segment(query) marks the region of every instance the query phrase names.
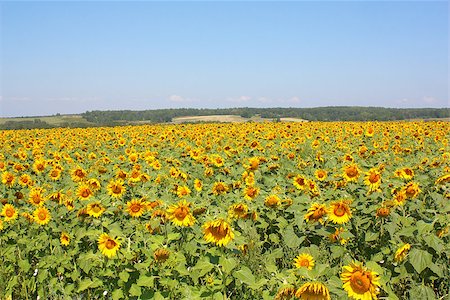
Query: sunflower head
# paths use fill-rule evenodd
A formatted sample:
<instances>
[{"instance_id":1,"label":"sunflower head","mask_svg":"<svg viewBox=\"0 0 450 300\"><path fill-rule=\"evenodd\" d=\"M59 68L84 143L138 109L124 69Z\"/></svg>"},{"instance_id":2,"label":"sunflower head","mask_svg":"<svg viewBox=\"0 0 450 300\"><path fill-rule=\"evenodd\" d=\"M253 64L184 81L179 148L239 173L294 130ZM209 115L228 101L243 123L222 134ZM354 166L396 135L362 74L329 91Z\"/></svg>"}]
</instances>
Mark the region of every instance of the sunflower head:
<instances>
[{"instance_id":1,"label":"sunflower head","mask_svg":"<svg viewBox=\"0 0 450 300\"><path fill-rule=\"evenodd\" d=\"M44 207L39 207L33 212L35 222L39 224L40 225L44 225L48 224L51 218L50 212Z\"/></svg>"},{"instance_id":2,"label":"sunflower head","mask_svg":"<svg viewBox=\"0 0 450 300\"><path fill-rule=\"evenodd\" d=\"M61 245L66 246L68 246L70 242L70 237L67 232L62 232L60 236L60 241Z\"/></svg>"},{"instance_id":3,"label":"sunflower head","mask_svg":"<svg viewBox=\"0 0 450 300\"><path fill-rule=\"evenodd\" d=\"M100 202L94 202L87 205L86 212L87 214L96 218L100 217L105 210L106 210L102 205Z\"/></svg>"},{"instance_id":4,"label":"sunflower head","mask_svg":"<svg viewBox=\"0 0 450 300\"><path fill-rule=\"evenodd\" d=\"M344 177L346 181L350 182L351 181L357 181L360 174L360 171L357 165L355 164L351 164L344 167L343 177Z\"/></svg>"},{"instance_id":5,"label":"sunflower head","mask_svg":"<svg viewBox=\"0 0 450 300\"><path fill-rule=\"evenodd\" d=\"M300 299L305 300L330 300L330 294L328 289L323 283L317 282L306 282L296 291L295 296Z\"/></svg>"},{"instance_id":6,"label":"sunflower head","mask_svg":"<svg viewBox=\"0 0 450 300\"><path fill-rule=\"evenodd\" d=\"M377 295L379 292L380 283L379 282L379 275L375 272L368 269L359 263L355 262L343 267L343 271L340 276L343 283L344 290L348 293L349 297L356 299L363 300L368 300L377 299Z\"/></svg>"},{"instance_id":7,"label":"sunflower head","mask_svg":"<svg viewBox=\"0 0 450 300\"><path fill-rule=\"evenodd\" d=\"M104 234L101 234L98 240L98 246L102 254L110 258L114 257L119 249L121 245L120 241L111 237L107 234L103 233Z\"/></svg>"},{"instance_id":8,"label":"sunflower head","mask_svg":"<svg viewBox=\"0 0 450 300\"><path fill-rule=\"evenodd\" d=\"M229 217L234 219L245 218L248 212L248 207L246 204L242 203L237 203L239 204L235 204L229 207L228 212Z\"/></svg>"},{"instance_id":9,"label":"sunflower head","mask_svg":"<svg viewBox=\"0 0 450 300\"><path fill-rule=\"evenodd\" d=\"M342 201L333 202L330 206L327 211L329 218L333 223L337 224L341 224L346 223L351 219L352 215L352 213L349 204L352 202L349 200L340 200Z\"/></svg>"},{"instance_id":10,"label":"sunflower head","mask_svg":"<svg viewBox=\"0 0 450 300\"><path fill-rule=\"evenodd\" d=\"M295 297L295 288L291 287L287 286L289 287L283 287L279 289L274 299L275 300L289 300Z\"/></svg>"},{"instance_id":11,"label":"sunflower head","mask_svg":"<svg viewBox=\"0 0 450 300\"><path fill-rule=\"evenodd\" d=\"M132 200L127 202L127 206L126 210L130 216L134 217L138 217L142 216L146 209L148 204L142 199L134 199Z\"/></svg>"},{"instance_id":12,"label":"sunflower head","mask_svg":"<svg viewBox=\"0 0 450 300\"><path fill-rule=\"evenodd\" d=\"M394 260L397 262L404 260L404 259L408 253L411 247L411 246L408 242L398 249L397 250L394 256Z\"/></svg>"},{"instance_id":13,"label":"sunflower head","mask_svg":"<svg viewBox=\"0 0 450 300\"><path fill-rule=\"evenodd\" d=\"M18 216L18 212L14 206L10 204L5 204L2 209L1 214L6 222L10 222L14 221L17 217Z\"/></svg>"},{"instance_id":14,"label":"sunflower head","mask_svg":"<svg viewBox=\"0 0 450 300\"><path fill-rule=\"evenodd\" d=\"M315 261L313 257L310 254L306 253L300 253L294 260L294 266L297 268L307 268L308 270L312 270L313 266L314 268Z\"/></svg>"},{"instance_id":15,"label":"sunflower head","mask_svg":"<svg viewBox=\"0 0 450 300\"><path fill-rule=\"evenodd\" d=\"M168 208L166 213L167 213L169 220L171 220L174 225L179 226L191 226L195 223L195 219L191 213L190 210L190 206L193 204L184 200L180 200L177 205L172 205Z\"/></svg>"},{"instance_id":16,"label":"sunflower head","mask_svg":"<svg viewBox=\"0 0 450 300\"><path fill-rule=\"evenodd\" d=\"M162 263L166 261L169 258L170 254L169 250L168 250L164 248L160 248L156 250L155 250L153 254L154 258L158 263Z\"/></svg>"},{"instance_id":17,"label":"sunflower head","mask_svg":"<svg viewBox=\"0 0 450 300\"><path fill-rule=\"evenodd\" d=\"M326 206L322 204L316 203L312 203L311 207L309 208L307 213L304 217L307 222L311 221L312 222L317 222L315 221L323 222L323 219L322 219L326 214L327 213Z\"/></svg>"},{"instance_id":18,"label":"sunflower head","mask_svg":"<svg viewBox=\"0 0 450 300\"><path fill-rule=\"evenodd\" d=\"M214 243L219 246L224 246L234 239L234 234L231 227L225 220L221 219L211 221L207 222L203 225L204 238L207 242Z\"/></svg>"}]
</instances>

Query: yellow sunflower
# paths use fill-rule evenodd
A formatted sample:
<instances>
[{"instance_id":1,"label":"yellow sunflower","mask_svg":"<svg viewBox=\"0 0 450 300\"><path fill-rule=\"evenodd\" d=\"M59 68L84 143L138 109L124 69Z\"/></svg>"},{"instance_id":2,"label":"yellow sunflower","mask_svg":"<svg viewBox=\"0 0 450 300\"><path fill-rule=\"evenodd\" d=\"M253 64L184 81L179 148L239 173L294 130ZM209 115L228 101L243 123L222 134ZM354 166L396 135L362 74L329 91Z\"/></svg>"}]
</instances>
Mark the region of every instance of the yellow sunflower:
<instances>
[{"instance_id":1,"label":"yellow sunflower","mask_svg":"<svg viewBox=\"0 0 450 300\"><path fill-rule=\"evenodd\" d=\"M281 203L281 199L276 195L269 195L269 196L265 198L264 205L270 208L275 208L279 207Z\"/></svg>"},{"instance_id":2,"label":"yellow sunflower","mask_svg":"<svg viewBox=\"0 0 450 300\"><path fill-rule=\"evenodd\" d=\"M36 206L41 206L45 201L46 200L43 194L44 194L44 190L43 189L39 187L36 187L32 189L29 194L29 198L28 202Z\"/></svg>"},{"instance_id":3,"label":"yellow sunflower","mask_svg":"<svg viewBox=\"0 0 450 300\"><path fill-rule=\"evenodd\" d=\"M191 213L190 210L190 206L193 204L184 200L182 200L177 203L179 204L169 206L167 210L168 217L171 222L177 226L191 226L195 223L195 219Z\"/></svg>"},{"instance_id":4,"label":"yellow sunflower","mask_svg":"<svg viewBox=\"0 0 450 300\"><path fill-rule=\"evenodd\" d=\"M94 202L89 204L88 203L86 210L87 214L96 218L100 217L102 213L106 210L102 205L102 204L98 202Z\"/></svg>"},{"instance_id":5,"label":"yellow sunflower","mask_svg":"<svg viewBox=\"0 0 450 300\"><path fill-rule=\"evenodd\" d=\"M101 234L98 240L98 246L102 254L110 258L114 257L119 249L121 245L120 241L111 237L107 234L103 233L104 234Z\"/></svg>"},{"instance_id":6,"label":"yellow sunflower","mask_svg":"<svg viewBox=\"0 0 450 300\"><path fill-rule=\"evenodd\" d=\"M32 180L30 176L31 175L26 174L22 174L19 178L19 180L18 181L21 186L28 186L32 184Z\"/></svg>"},{"instance_id":7,"label":"yellow sunflower","mask_svg":"<svg viewBox=\"0 0 450 300\"><path fill-rule=\"evenodd\" d=\"M247 200L253 200L259 193L260 189L253 186L247 186L244 190L244 198Z\"/></svg>"},{"instance_id":8,"label":"yellow sunflower","mask_svg":"<svg viewBox=\"0 0 450 300\"><path fill-rule=\"evenodd\" d=\"M95 191L99 190L101 186L99 180L95 179L96 178L92 178L88 180L87 183L91 189Z\"/></svg>"},{"instance_id":9,"label":"yellow sunflower","mask_svg":"<svg viewBox=\"0 0 450 300\"><path fill-rule=\"evenodd\" d=\"M248 212L248 207L246 204L242 203L237 203L239 204L235 204L229 207L228 212L229 217L232 218L236 219L241 218L245 218Z\"/></svg>"},{"instance_id":10,"label":"yellow sunflower","mask_svg":"<svg viewBox=\"0 0 450 300\"><path fill-rule=\"evenodd\" d=\"M35 222L39 224L40 225L44 225L48 224L51 218L50 212L44 207L37 207L33 214Z\"/></svg>"},{"instance_id":11,"label":"yellow sunflower","mask_svg":"<svg viewBox=\"0 0 450 300\"><path fill-rule=\"evenodd\" d=\"M82 167L78 166L71 170L71 177L73 181L78 182L83 181L87 175L87 173Z\"/></svg>"},{"instance_id":12,"label":"yellow sunflower","mask_svg":"<svg viewBox=\"0 0 450 300\"><path fill-rule=\"evenodd\" d=\"M68 233L66 232L62 232L60 236L60 243L64 246L68 246L70 242L70 237Z\"/></svg>"},{"instance_id":13,"label":"yellow sunflower","mask_svg":"<svg viewBox=\"0 0 450 300\"><path fill-rule=\"evenodd\" d=\"M342 201L333 202L328 209L327 212L331 221L336 224L342 224L348 222L352 216L351 210L349 206L351 202L350 200L340 200Z\"/></svg>"},{"instance_id":14,"label":"yellow sunflower","mask_svg":"<svg viewBox=\"0 0 450 300\"><path fill-rule=\"evenodd\" d=\"M195 179L194 182L194 187L196 191L200 192L202 190L203 184L201 180L197 179Z\"/></svg>"},{"instance_id":15,"label":"yellow sunflower","mask_svg":"<svg viewBox=\"0 0 450 300\"><path fill-rule=\"evenodd\" d=\"M440 177L435 181L435 185L449 183L450 181L450 174L446 174Z\"/></svg>"},{"instance_id":16,"label":"yellow sunflower","mask_svg":"<svg viewBox=\"0 0 450 300\"><path fill-rule=\"evenodd\" d=\"M294 259L294 263L293 263L296 268L302 268L304 267L311 271L314 266L315 262L313 257L309 254L305 253L301 253Z\"/></svg>"},{"instance_id":17,"label":"yellow sunflower","mask_svg":"<svg viewBox=\"0 0 450 300\"><path fill-rule=\"evenodd\" d=\"M155 250L153 254L154 258L158 263L162 263L166 261L169 258L170 254L169 250L164 248L159 248Z\"/></svg>"},{"instance_id":18,"label":"yellow sunflower","mask_svg":"<svg viewBox=\"0 0 450 300\"><path fill-rule=\"evenodd\" d=\"M214 243L219 246L224 246L234 239L234 235L233 231L231 227L225 220L221 219L217 219L215 220L206 222L203 226L204 239L210 243Z\"/></svg>"},{"instance_id":19,"label":"yellow sunflower","mask_svg":"<svg viewBox=\"0 0 450 300\"><path fill-rule=\"evenodd\" d=\"M49 175L50 179L54 181L56 181L60 179L62 172L63 171L59 168L54 168L50 170Z\"/></svg>"},{"instance_id":20,"label":"yellow sunflower","mask_svg":"<svg viewBox=\"0 0 450 300\"><path fill-rule=\"evenodd\" d=\"M8 172L3 172L1 178L2 176L2 183L7 186L10 187L12 187L13 186L15 181L15 177L12 173Z\"/></svg>"},{"instance_id":21,"label":"yellow sunflower","mask_svg":"<svg viewBox=\"0 0 450 300\"><path fill-rule=\"evenodd\" d=\"M227 193L229 189L228 185L226 183L222 182L218 181L220 182L215 182L213 186L212 191L214 195L221 195Z\"/></svg>"},{"instance_id":22,"label":"yellow sunflower","mask_svg":"<svg viewBox=\"0 0 450 300\"><path fill-rule=\"evenodd\" d=\"M417 196L421 191L418 184L414 182L409 182L403 189L405 192L406 197L411 199L417 197Z\"/></svg>"},{"instance_id":23,"label":"yellow sunflower","mask_svg":"<svg viewBox=\"0 0 450 300\"><path fill-rule=\"evenodd\" d=\"M377 191L381 183L381 174L378 170L378 168L372 168L372 169L365 173L365 177L364 182L369 188L369 192Z\"/></svg>"},{"instance_id":24,"label":"yellow sunflower","mask_svg":"<svg viewBox=\"0 0 450 300\"><path fill-rule=\"evenodd\" d=\"M177 194L179 198L181 198L190 194L191 193L191 189L190 191L189 187L185 186L178 186L176 190L176 194Z\"/></svg>"},{"instance_id":25,"label":"yellow sunflower","mask_svg":"<svg viewBox=\"0 0 450 300\"><path fill-rule=\"evenodd\" d=\"M308 187L307 183L307 179L303 176L302 175L298 175L293 179L293 183L296 188L300 190L304 190Z\"/></svg>"},{"instance_id":26,"label":"yellow sunflower","mask_svg":"<svg viewBox=\"0 0 450 300\"><path fill-rule=\"evenodd\" d=\"M314 222L318 221L322 223L323 221L323 216L325 216L327 212L326 207L325 205L317 203L312 203L310 208L309 208L307 213L304 217L306 221L307 222L311 221Z\"/></svg>"},{"instance_id":27,"label":"yellow sunflower","mask_svg":"<svg viewBox=\"0 0 450 300\"><path fill-rule=\"evenodd\" d=\"M107 187L108 193L108 194L114 198L121 198L125 192L126 190L122 180L111 180Z\"/></svg>"},{"instance_id":28,"label":"yellow sunflower","mask_svg":"<svg viewBox=\"0 0 450 300\"><path fill-rule=\"evenodd\" d=\"M330 294L328 289L323 283L317 282L307 282L304 284L296 291L295 296L300 299L305 300L330 300Z\"/></svg>"},{"instance_id":29,"label":"yellow sunflower","mask_svg":"<svg viewBox=\"0 0 450 300\"><path fill-rule=\"evenodd\" d=\"M127 202L127 206L126 211L133 217L141 217L147 208L147 202L142 199L134 199L132 200Z\"/></svg>"},{"instance_id":30,"label":"yellow sunflower","mask_svg":"<svg viewBox=\"0 0 450 300\"><path fill-rule=\"evenodd\" d=\"M2 209L1 214L3 216L5 221L8 222L14 221L17 217L18 216L18 212L13 205L9 204L5 204Z\"/></svg>"},{"instance_id":31,"label":"yellow sunflower","mask_svg":"<svg viewBox=\"0 0 450 300\"><path fill-rule=\"evenodd\" d=\"M397 250L394 256L394 260L397 262L404 260L404 259L408 253L411 247L412 246L408 243L405 244Z\"/></svg>"},{"instance_id":32,"label":"yellow sunflower","mask_svg":"<svg viewBox=\"0 0 450 300\"><path fill-rule=\"evenodd\" d=\"M357 165L355 164L351 164L346 166L345 165L343 175L344 179L348 182L355 181L355 182L357 181L360 174L360 171Z\"/></svg>"},{"instance_id":33,"label":"yellow sunflower","mask_svg":"<svg viewBox=\"0 0 450 300\"><path fill-rule=\"evenodd\" d=\"M295 292L296 292L294 287L286 286L288 287L284 287L280 288L275 296L274 300L289 300L295 297Z\"/></svg>"},{"instance_id":34,"label":"yellow sunflower","mask_svg":"<svg viewBox=\"0 0 450 300\"><path fill-rule=\"evenodd\" d=\"M327 177L328 174L326 170L325 170L320 169L315 171L315 175L316 179L320 181L324 181Z\"/></svg>"},{"instance_id":35,"label":"yellow sunflower","mask_svg":"<svg viewBox=\"0 0 450 300\"><path fill-rule=\"evenodd\" d=\"M77 190L77 195L80 200L88 200L93 194L93 193L88 185L83 184L79 186Z\"/></svg>"},{"instance_id":36,"label":"yellow sunflower","mask_svg":"<svg viewBox=\"0 0 450 300\"><path fill-rule=\"evenodd\" d=\"M379 282L379 275L375 272L370 270L365 267L360 263L354 263L349 264L349 266L343 266L343 271L340 276L343 283L343 287L345 291L347 291L349 297L358 300L368 300L377 299L377 295L379 292L380 283Z\"/></svg>"}]
</instances>

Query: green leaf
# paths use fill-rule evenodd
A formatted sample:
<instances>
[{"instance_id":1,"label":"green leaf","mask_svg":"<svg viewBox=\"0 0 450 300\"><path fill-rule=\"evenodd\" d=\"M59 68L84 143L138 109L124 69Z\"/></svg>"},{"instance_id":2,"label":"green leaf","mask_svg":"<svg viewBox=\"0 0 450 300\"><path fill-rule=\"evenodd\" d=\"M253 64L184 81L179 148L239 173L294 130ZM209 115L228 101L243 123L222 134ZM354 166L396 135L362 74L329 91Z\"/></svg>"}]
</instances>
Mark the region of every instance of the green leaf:
<instances>
[{"instance_id":1,"label":"green leaf","mask_svg":"<svg viewBox=\"0 0 450 300\"><path fill-rule=\"evenodd\" d=\"M442 242L437 236L433 234L431 234L423 236L424 241L426 242L428 246L432 248L439 254L441 254L444 249L444 246Z\"/></svg>"},{"instance_id":2,"label":"green leaf","mask_svg":"<svg viewBox=\"0 0 450 300\"><path fill-rule=\"evenodd\" d=\"M127 283L130 276L130 274L124 270L125 271L123 271L119 273L119 277L122 281L126 283L126 281Z\"/></svg>"},{"instance_id":3,"label":"green leaf","mask_svg":"<svg viewBox=\"0 0 450 300\"><path fill-rule=\"evenodd\" d=\"M222 270L227 274L228 274L236 267L237 263L236 259L232 258L225 258L221 256L219 259L219 264L222 266Z\"/></svg>"},{"instance_id":4,"label":"green leaf","mask_svg":"<svg viewBox=\"0 0 450 300\"><path fill-rule=\"evenodd\" d=\"M416 249L412 249L409 255L409 260L412 265L414 268L419 274L427 267L432 263L432 256L429 252L422 250Z\"/></svg>"},{"instance_id":5,"label":"green leaf","mask_svg":"<svg viewBox=\"0 0 450 300\"><path fill-rule=\"evenodd\" d=\"M425 300L432 300L436 299L436 296L433 290L429 287L424 285L419 285L421 286L415 286L411 289L410 294L410 298Z\"/></svg>"},{"instance_id":6,"label":"green leaf","mask_svg":"<svg viewBox=\"0 0 450 300\"><path fill-rule=\"evenodd\" d=\"M368 242L374 241L378 239L379 235L379 233L377 232L372 232L368 231L365 235L365 241Z\"/></svg>"},{"instance_id":7,"label":"green leaf","mask_svg":"<svg viewBox=\"0 0 450 300\"><path fill-rule=\"evenodd\" d=\"M117 289L113 291L112 295L112 299L114 300L118 300L124 298L124 295L121 289Z\"/></svg>"},{"instance_id":8,"label":"green leaf","mask_svg":"<svg viewBox=\"0 0 450 300\"><path fill-rule=\"evenodd\" d=\"M154 277L152 276L148 277L150 276L141 275L137 281L137 285L143 287L153 287L154 285Z\"/></svg>"},{"instance_id":9,"label":"green leaf","mask_svg":"<svg viewBox=\"0 0 450 300\"><path fill-rule=\"evenodd\" d=\"M22 271L26 273L27 272L29 271L31 267L28 261L29 260L20 260L18 263L18 265Z\"/></svg>"},{"instance_id":10,"label":"green leaf","mask_svg":"<svg viewBox=\"0 0 450 300\"><path fill-rule=\"evenodd\" d=\"M255 284L256 280L254 275L253 275L251 270L247 267L246 266L242 266L240 270L239 270L234 273L234 277L239 280L248 285L251 285Z\"/></svg>"},{"instance_id":11,"label":"green leaf","mask_svg":"<svg viewBox=\"0 0 450 300\"><path fill-rule=\"evenodd\" d=\"M137 296L137 297L141 296L142 292L140 287L136 284L133 284L130 289L129 292L131 296Z\"/></svg>"}]
</instances>

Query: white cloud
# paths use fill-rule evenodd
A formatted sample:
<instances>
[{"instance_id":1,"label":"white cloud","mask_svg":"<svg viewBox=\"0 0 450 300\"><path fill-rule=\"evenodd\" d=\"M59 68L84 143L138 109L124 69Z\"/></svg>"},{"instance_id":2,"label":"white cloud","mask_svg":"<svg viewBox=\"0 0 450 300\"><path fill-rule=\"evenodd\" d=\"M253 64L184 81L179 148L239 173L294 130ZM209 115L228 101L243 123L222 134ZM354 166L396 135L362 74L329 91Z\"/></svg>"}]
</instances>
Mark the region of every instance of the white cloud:
<instances>
[{"instance_id":1,"label":"white cloud","mask_svg":"<svg viewBox=\"0 0 450 300\"><path fill-rule=\"evenodd\" d=\"M171 95L169 98L170 101L175 102L184 102L186 99L181 96L177 95Z\"/></svg>"},{"instance_id":2,"label":"white cloud","mask_svg":"<svg viewBox=\"0 0 450 300\"><path fill-rule=\"evenodd\" d=\"M422 98L423 101L428 104L432 104L437 102L437 99L433 97L429 96L426 96Z\"/></svg>"}]
</instances>

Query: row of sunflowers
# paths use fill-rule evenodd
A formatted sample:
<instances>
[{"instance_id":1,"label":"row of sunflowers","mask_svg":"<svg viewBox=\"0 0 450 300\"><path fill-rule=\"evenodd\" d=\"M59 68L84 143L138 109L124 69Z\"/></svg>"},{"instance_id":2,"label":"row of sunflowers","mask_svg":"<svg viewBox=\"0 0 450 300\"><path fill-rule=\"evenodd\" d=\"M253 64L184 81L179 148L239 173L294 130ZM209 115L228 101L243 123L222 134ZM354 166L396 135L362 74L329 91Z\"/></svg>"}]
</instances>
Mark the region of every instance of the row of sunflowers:
<instances>
[{"instance_id":1,"label":"row of sunflowers","mask_svg":"<svg viewBox=\"0 0 450 300\"><path fill-rule=\"evenodd\" d=\"M309 122L305 123L271 123L152 125L102 128L0 131L1 148L0 159L0 299L64 299L74 297L90 299L357 299L434 299L449 296L450 208L449 122Z\"/></svg>"}]
</instances>

